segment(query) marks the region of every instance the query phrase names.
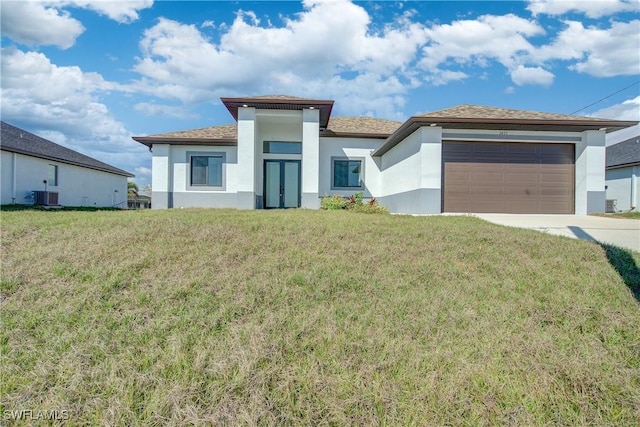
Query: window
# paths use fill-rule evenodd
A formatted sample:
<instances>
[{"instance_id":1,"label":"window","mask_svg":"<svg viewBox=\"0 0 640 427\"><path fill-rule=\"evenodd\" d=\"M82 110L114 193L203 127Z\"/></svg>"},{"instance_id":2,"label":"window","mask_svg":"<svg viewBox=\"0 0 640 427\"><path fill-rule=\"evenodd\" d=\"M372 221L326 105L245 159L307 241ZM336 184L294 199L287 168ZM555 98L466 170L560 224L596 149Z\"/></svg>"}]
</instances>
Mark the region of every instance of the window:
<instances>
[{"instance_id":1,"label":"window","mask_svg":"<svg viewBox=\"0 0 640 427\"><path fill-rule=\"evenodd\" d=\"M332 167L333 171L333 175L332 188L362 188L362 160L342 159L334 159Z\"/></svg>"},{"instance_id":2,"label":"window","mask_svg":"<svg viewBox=\"0 0 640 427\"><path fill-rule=\"evenodd\" d=\"M57 186L58 184L58 166L56 165L49 164L49 172L48 176L47 183L50 186Z\"/></svg>"},{"instance_id":3,"label":"window","mask_svg":"<svg viewBox=\"0 0 640 427\"><path fill-rule=\"evenodd\" d=\"M221 153L216 155L191 155L191 186L223 187L223 169L224 157Z\"/></svg>"},{"instance_id":4,"label":"window","mask_svg":"<svg viewBox=\"0 0 640 427\"><path fill-rule=\"evenodd\" d=\"M263 152L273 154L301 154L302 146L301 142L275 141L263 141Z\"/></svg>"}]
</instances>

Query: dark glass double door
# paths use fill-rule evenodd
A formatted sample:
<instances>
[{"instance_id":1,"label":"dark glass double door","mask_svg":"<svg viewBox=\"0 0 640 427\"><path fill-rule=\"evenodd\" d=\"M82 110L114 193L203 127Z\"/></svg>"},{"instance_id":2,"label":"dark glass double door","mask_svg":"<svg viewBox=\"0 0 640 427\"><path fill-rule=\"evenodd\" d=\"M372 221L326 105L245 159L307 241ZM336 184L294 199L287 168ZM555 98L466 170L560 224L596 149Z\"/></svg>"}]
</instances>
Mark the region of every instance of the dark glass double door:
<instances>
[{"instance_id":1,"label":"dark glass double door","mask_svg":"<svg viewBox=\"0 0 640 427\"><path fill-rule=\"evenodd\" d=\"M295 208L300 207L301 168L301 164L300 160L264 160L264 209L281 208Z\"/></svg>"}]
</instances>

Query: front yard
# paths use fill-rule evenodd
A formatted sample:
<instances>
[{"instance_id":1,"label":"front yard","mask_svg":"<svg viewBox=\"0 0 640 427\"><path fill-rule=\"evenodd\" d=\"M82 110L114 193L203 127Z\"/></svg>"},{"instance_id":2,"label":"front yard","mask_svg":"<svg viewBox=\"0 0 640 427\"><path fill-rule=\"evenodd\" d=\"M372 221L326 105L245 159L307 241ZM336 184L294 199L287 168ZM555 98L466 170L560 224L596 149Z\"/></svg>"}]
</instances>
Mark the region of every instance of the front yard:
<instances>
[{"instance_id":1,"label":"front yard","mask_svg":"<svg viewBox=\"0 0 640 427\"><path fill-rule=\"evenodd\" d=\"M188 209L167 211L81 212L2 212L1 392L3 422L31 424L36 413L64 415L67 425L236 425L639 425L640 417L640 305L633 292L640 296L640 256L586 242L493 225L471 217L412 217L303 210L246 212L227 210Z\"/></svg>"}]
</instances>

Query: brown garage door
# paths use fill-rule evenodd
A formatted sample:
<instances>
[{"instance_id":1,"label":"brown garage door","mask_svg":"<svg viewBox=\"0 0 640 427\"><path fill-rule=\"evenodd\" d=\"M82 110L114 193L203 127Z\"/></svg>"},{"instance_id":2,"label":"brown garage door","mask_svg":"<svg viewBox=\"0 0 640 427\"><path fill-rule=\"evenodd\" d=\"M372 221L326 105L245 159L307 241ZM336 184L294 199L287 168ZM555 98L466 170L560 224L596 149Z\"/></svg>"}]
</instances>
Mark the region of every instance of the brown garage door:
<instances>
[{"instance_id":1,"label":"brown garage door","mask_svg":"<svg viewBox=\"0 0 640 427\"><path fill-rule=\"evenodd\" d=\"M492 143L467 142L444 142L443 147L443 212L513 213L555 213L568 214L574 212L574 146L570 144Z\"/></svg>"}]
</instances>

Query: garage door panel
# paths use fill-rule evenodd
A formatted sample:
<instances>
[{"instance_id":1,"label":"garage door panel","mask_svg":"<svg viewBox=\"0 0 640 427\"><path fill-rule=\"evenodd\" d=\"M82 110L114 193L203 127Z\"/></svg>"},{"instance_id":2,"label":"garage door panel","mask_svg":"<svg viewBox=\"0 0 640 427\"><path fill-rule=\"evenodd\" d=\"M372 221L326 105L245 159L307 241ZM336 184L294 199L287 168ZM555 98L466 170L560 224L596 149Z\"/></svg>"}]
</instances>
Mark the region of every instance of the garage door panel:
<instances>
[{"instance_id":1,"label":"garage door panel","mask_svg":"<svg viewBox=\"0 0 640 427\"><path fill-rule=\"evenodd\" d=\"M479 172L473 171L468 174L472 182L479 182L483 183L488 182L492 183L495 182L504 182L504 173L501 171L485 171Z\"/></svg>"},{"instance_id":2,"label":"garage door panel","mask_svg":"<svg viewBox=\"0 0 640 427\"><path fill-rule=\"evenodd\" d=\"M570 174L556 173L543 173L539 175L540 184L565 184L570 187L572 182L572 177Z\"/></svg>"},{"instance_id":3,"label":"garage door panel","mask_svg":"<svg viewBox=\"0 0 640 427\"><path fill-rule=\"evenodd\" d=\"M563 213L573 213L574 199L574 172L573 157L574 147L570 144L489 143L458 142L452 143L446 141L443 145L443 211L448 212Z\"/></svg>"},{"instance_id":4,"label":"garage door panel","mask_svg":"<svg viewBox=\"0 0 640 427\"><path fill-rule=\"evenodd\" d=\"M549 156L554 158L559 159L571 164L573 163L573 157L574 149L573 145L567 144L539 144L542 156L545 157Z\"/></svg>"}]
</instances>

